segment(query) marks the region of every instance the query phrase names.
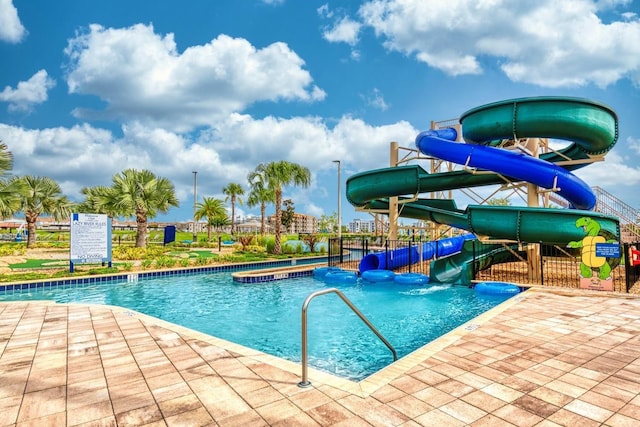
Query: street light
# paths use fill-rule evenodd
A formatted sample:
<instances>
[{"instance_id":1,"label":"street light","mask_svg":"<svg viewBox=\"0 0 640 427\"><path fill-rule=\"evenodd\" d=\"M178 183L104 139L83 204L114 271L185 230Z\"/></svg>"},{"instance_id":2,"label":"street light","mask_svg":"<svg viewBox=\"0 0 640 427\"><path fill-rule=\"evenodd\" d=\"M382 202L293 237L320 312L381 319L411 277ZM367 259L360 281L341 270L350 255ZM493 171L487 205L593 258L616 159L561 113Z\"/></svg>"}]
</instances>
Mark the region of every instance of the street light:
<instances>
[{"instance_id":1,"label":"street light","mask_svg":"<svg viewBox=\"0 0 640 427\"><path fill-rule=\"evenodd\" d=\"M341 164L340 160L333 160L333 163L337 163L338 177L338 185L337 183L338 191L338 213L337 211L338 219L338 237L340 240L341 236L341 176L340 178L341 172Z\"/></svg>"},{"instance_id":2,"label":"street light","mask_svg":"<svg viewBox=\"0 0 640 427\"><path fill-rule=\"evenodd\" d=\"M197 171L193 171L194 177L193 203L193 238L192 242L197 243L196 213L196 206L197 178Z\"/></svg>"}]
</instances>

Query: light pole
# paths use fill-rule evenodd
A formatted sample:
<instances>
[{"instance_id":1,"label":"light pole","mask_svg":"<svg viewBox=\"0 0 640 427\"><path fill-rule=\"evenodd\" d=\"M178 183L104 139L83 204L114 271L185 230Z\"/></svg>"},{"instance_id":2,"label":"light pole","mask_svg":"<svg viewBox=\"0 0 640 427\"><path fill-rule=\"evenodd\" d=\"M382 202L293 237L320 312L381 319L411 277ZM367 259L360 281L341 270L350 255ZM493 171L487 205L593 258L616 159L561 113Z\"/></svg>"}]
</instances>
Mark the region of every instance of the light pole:
<instances>
[{"instance_id":1,"label":"light pole","mask_svg":"<svg viewBox=\"0 0 640 427\"><path fill-rule=\"evenodd\" d=\"M194 244L197 243L197 231L196 224L197 226L196 217L196 205L197 195L196 197L197 189L197 171L193 171L194 179L193 201L193 239L192 241Z\"/></svg>"},{"instance_id":2,"label":"light pole","mask_svg":"<svg viewBox=\"0 0 640 427\"><path fill-rule=\"evenodd\" d=\"M338 190L338 213L337 211L338 219L337 217L338 223L338 238L341 239L341 164L340 160L333 160L333 163L337 163L338 178L338 182L337 186Z\"/></svg>"}]
</instances>

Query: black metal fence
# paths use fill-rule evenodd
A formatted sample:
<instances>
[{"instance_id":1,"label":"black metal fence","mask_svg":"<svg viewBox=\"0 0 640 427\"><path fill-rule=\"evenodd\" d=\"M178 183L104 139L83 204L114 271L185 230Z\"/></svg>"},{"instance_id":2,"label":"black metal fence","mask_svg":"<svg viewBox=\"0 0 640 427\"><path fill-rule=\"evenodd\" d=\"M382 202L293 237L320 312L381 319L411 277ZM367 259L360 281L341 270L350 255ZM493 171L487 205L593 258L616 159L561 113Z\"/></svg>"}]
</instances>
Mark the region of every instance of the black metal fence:
<instances>
[{"instance_id":1,"label":"black metal fence","mask_svg":"<svg viewBox=\"0 0 640 427\"><path fill-rule=\"evenodd\" d=\"M465 249L471 252L470 258L473 263L473 276L476 281L501 281L525 285L534 285L579 288L581 283L580 270L582 259L581 249L536 243L532 244L490 244L474 240L467 243ZM384 240L380 238L359 239L343 238L330 240L329 249L329 265L351 270L358 271L361 263L374 263L369 267L393 270L398 273L407 272L415 272L429 275L431 262L442 257L436 251L433 257L423 260L421 250L426 240ZM628 260L631 248L640 247L640 243L636 244L625 243L621 245L621 257L613 259L609 263L612 268L610 274L614 292L640 292L640 266L632 266ZM400 252L405 258L397 267L394 262ZM597 270L592 281L597 284ZM598 289L595 284L591 289ZM487 259L489 252L491 257Z\"/></svg>"}]
</instances>

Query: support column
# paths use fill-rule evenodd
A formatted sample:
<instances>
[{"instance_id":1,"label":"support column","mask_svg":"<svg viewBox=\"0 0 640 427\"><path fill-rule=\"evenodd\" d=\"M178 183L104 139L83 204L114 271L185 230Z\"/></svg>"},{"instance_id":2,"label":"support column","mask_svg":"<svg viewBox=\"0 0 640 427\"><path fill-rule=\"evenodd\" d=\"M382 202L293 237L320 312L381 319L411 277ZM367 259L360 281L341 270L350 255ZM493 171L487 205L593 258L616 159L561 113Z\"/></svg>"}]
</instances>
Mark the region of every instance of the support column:
<instances>
[{"instance_id":1,"label":"support column","mask_svg":"<svg viewBox=\"0 0 640 427\"><path fill-rule=\"evenodd\" d=\"M387 238L389 240L397 240L398 216L398 197L394 196L389 198L389 232ZM399 149L399 142L391 142L390 147L390 167L396 167L398 163L399 157L398 153Z\"/></svg>"},{"instance_id":2,"label":"support column","mask_svg":"<svg viewBox=\"0 0 640 427\"><path fill-rule=\"evenodd\" d=\"M540 251L540 244L538 243L529 242L526 249L527 252L528 276L529 281L533 283L539 283L541 278L540 261L541 254ZM528 207L539 207L539 188L535 184L527 183L527 203ZM529 138L526 142L526 149L530 152L533 157L538 158L540 142L539 138Z\"/></svg>"}]
</instances>

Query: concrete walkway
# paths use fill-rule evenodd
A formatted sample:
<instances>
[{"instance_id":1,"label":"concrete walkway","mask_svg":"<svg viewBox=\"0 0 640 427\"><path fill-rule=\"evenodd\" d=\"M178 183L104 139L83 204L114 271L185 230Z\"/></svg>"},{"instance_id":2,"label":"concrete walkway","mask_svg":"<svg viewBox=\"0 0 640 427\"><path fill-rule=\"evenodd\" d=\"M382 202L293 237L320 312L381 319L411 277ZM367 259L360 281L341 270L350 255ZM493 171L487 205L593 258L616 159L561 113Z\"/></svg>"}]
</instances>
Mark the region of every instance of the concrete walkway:
<instances>
[{"instance_id":1,"label":"concrete walkway","mask_svg":"<svg viewBox=\"0 0 640 427\"><path fill-rule=\"evenodd\" d=\"M311 387L299 388L301 366L118 307L32 302L0 303L0 426L144 426L195 426L206 425L241 426L367 426L555 426L640 426L640 297L573 291L530 290L455 330L358 384L310 370Z\"/></svg>"}]
</instances>

